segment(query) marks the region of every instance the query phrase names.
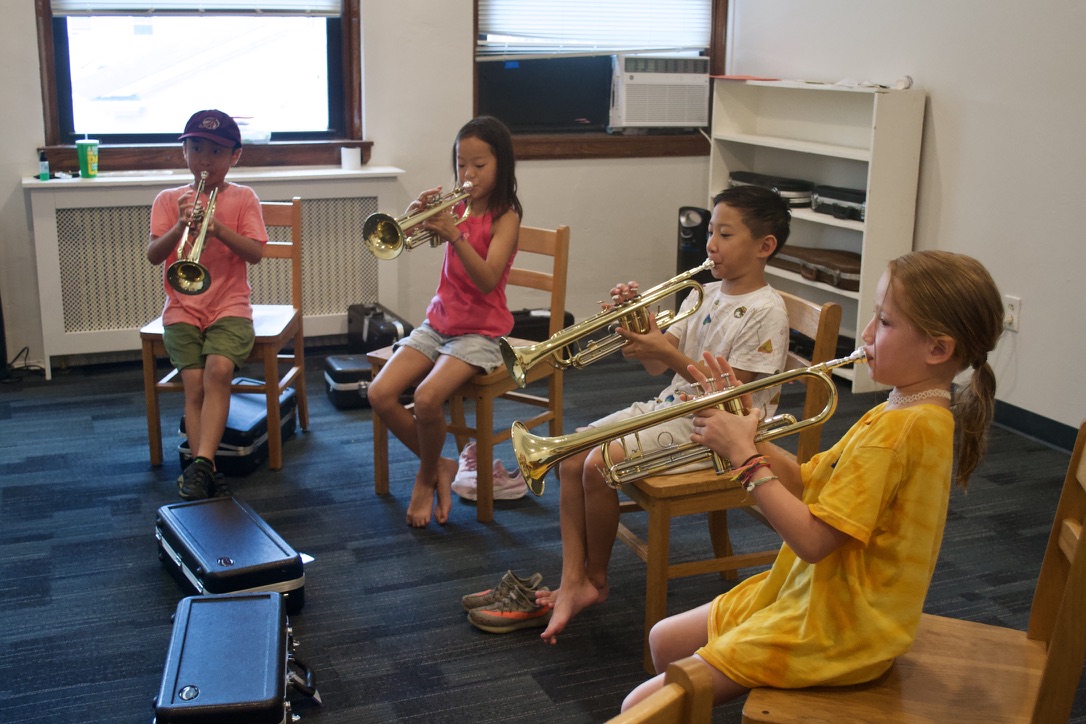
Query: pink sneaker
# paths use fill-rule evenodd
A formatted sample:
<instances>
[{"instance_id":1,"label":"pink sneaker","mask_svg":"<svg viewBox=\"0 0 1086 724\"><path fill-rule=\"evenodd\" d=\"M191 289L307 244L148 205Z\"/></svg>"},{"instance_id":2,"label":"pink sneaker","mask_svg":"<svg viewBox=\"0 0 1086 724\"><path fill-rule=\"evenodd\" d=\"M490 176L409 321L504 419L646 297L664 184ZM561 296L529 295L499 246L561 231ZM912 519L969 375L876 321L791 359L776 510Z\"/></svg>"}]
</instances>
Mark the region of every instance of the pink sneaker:
<instances>
[{"instance_id":1,"label":"pink sneaker","mask_svg":"<svg viewBox=\"0 0 1086 724\"><path fill-rule=\"evenodd\" d=\"M527 487L519 467L514 468L514 472L510 474L505 468L501 460L495 460L493 470L494 500L506 500L519 499L527 493Z\"/></svg>"},{"instance_id":2,"label":"pink sneaker","mask_svg":"<svg viewBox=\"0 0 1086 724\"><path fill-rule=\"evenodd\" d=\"M472 441L465 446L459 457L459 468L452 484L452 490L464 499L475 500L477 495L477 474L476 443Z\"/></svg>"}]
</instances>

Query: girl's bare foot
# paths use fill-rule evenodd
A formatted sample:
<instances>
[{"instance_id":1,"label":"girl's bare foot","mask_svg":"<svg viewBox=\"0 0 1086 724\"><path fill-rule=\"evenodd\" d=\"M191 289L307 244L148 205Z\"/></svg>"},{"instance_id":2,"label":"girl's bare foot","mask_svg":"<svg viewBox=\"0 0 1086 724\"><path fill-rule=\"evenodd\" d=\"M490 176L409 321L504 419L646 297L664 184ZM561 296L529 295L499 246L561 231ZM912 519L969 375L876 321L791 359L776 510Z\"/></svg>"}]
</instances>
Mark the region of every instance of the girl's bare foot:
<instances>
[{"instance_id":1,"label":"girl's bare foot","mask_svg":"<svg viewBox=\"0 0 1086 724\"><path fill-rule=\"evenodd\" d=\"M458 471L459 465L458 461L447 458L440 458L438 462L438 473L436 489L436 504L434 510L434 519L443 526L448 520L452 505L451 488L452 483Z\"/></svg>"},{"instance_id":2,"label":"girl's bare foot","mask_svg":"<svg viewBox=\"0 0 1086 724\"><path fill-rule=\"evenodd\" d=\"M420 528L428 525L433 511L435 494L435 484L422 478L420 473L416 477L406 517L407 524L412 527Z\"/></svg>"},{"instance_id":3,"label":"girl's bare foot","mask_svg":"<svg viewBox=\"0 0 1086 724\"><path fill-rule=\"evenodd\" d=\"M543 641L556 645L558 634L562 632L571 619L589 606L603 603L609 595L609 588L605 585L601 588L596 588L587 578L574 581L564 580L559 588L552 592L537 592L537 603L550 606L552 610L550 622L540 636Z\"/></svg>"}]
</instances>

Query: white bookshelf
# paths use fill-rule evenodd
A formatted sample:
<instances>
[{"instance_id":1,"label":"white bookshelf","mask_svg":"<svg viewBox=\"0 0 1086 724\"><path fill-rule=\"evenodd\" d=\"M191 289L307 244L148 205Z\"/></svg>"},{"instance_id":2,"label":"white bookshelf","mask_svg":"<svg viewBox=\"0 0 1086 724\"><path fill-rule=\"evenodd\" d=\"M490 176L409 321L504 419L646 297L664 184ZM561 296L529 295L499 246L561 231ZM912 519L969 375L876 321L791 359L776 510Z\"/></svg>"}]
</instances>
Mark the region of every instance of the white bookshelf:
<instances>
[{"instance_id":1,"label":"white bookshelf","mask_svg":"<svg viewBox=\"0 0 1086 724\"><path fill-rule=\"evenodd\" d=\"M819 184L867 190L865 221L843 220L803 208L793 209L792 231L787 245L854 251L862 255L859 291L844 291L773 266L766 268L773 286L817 302L836 301L843 307L841 334L857 339L873 312L876 283L890 260L912 250L917 184L925 95L921 90L846 87L804 82L719 79L714 80L709 197L725 188L731 171L743 170L807 180ZM838 372L851 380L854 392L877 389L862 365Z\"/></svg>"}]
</instances>

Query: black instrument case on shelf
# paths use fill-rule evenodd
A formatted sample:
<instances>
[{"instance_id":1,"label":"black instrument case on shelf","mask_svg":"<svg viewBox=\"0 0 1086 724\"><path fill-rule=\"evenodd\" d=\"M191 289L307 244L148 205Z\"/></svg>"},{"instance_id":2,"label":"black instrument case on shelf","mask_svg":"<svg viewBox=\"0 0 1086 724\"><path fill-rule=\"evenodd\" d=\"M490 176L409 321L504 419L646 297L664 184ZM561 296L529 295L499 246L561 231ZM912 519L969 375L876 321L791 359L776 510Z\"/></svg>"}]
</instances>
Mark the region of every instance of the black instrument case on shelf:
<instances>
[{"instance_id":1,"label":"black instrument case on shelf","mask_svg":"<svg viewBox=\"0 0 1086 724\"><path fill-rule=\"evenodd\" d=\"M321 701L308 668L293 655L294 641L286 614L283 595L272 592L193 597L182 598L175 612L172 633L159 690L154 700L155 724L209 724L216 723L281 724L292 721L292 706L287 697L289 690L300 692L320 705Z\"/></svg>"},{"instance_id":2,"label":"black instrument case on shelf","mask_svg":"<svg viewBox=\"0 0 1086 724\"><path fill-rule=\"evenodd\" d=\"M304 604L305 573L302 557L245 502L229 497L169 504L158 508L155 533L160 560L169 568L185 589L198 594L217 594L258 591L275 591L285 595L288 614L300 611Z\"/></svg>"},{"instance_id":3,"label":"black instrument case on shelf","mask_svg":"<svg viewBox=\"0 0 1086 724\"><path fill-rule=\"evenodd\" d=\"M215 468L224 475L237 476L247 475L257 469L268 457L267 405L265 395L261 393L232 393L225 431L215 456ZM284 441L293 436L297 422L297 400L294 388L286 388L280 396L280 416L281 434ZM193 460L187 438L178 447L180 464L183 469ZM255 379L239 377L234 379L233 383L260 383ZM185 420L183 414L180 423L180 433L185 436Z\"/></svg>"},{"instance_id":4,"label":"black instrument case on shelf","mask_svg":"<svg viewBox=\"0 0 1086 724\"><path fill-rule=\"evenodd\" d=\"M775 191L788 202L790 207L809 207L811 203L811 195L815 184L805 180L745 171L734 171L729 174L729 187L749 185L761 186Z\"/></svg>"},{"instance_id":5,"label":"black instrument case on shelf","mask_svg":"<svg viewBox=\"0 0 1086 724\"><path fill-rule=\"evenodd\" d=\"M812 189L811 200L812 211L828 214L840 219L850 219L856 221L863 221L865 217L866 205L866 192L862 189L855 189L821 185L817 185Z\"/></svg>"}]
</instances>

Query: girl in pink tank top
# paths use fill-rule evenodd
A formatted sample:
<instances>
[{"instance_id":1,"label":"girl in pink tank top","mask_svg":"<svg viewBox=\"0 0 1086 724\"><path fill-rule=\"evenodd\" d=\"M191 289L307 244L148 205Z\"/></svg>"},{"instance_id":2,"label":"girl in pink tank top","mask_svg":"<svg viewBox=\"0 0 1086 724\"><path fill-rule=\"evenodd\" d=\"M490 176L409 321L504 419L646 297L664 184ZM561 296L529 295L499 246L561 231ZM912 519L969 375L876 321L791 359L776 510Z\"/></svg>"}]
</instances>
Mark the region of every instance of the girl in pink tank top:
<instances>
[{"instance_id":1,"label":"girl in pink tank top","mask_svg":"<svg viewBox=\"0 0 1086 724\"><path fill-rule=\"evenodd\" d=\"M409 526L426 527L432 518L442 525L448 520L452 502L452 483L457 473L458 461L440 456L446 437L445 403L455 390L480 371L488 371L502 364L497 338L512 331L512 316L506 304L505 285L516 250L522 214L517 188L512 140L507 127L495 117L480 116L463 125L456 137L452 153L458 187L469 185L470 214L461 224L456 223L464 208L436 214L419 225L448 242L437 290L428 308L426 321L398 344L394 354L368 388L368 398L375 413L401 441L419 457L419 465L406 517ZM409 215L424 209L430 199L442 191L440 187L423 191L405 212ZM413 411L406 409L399 397L415 383Z\"/></svg>"}]
</instances>

